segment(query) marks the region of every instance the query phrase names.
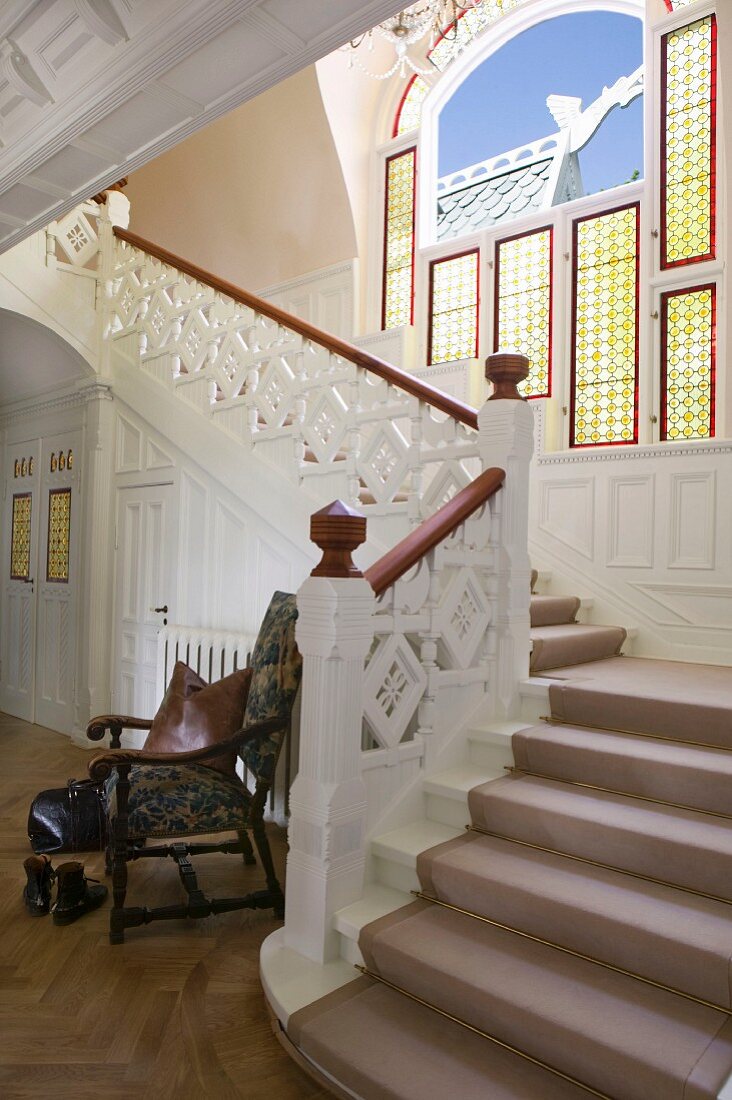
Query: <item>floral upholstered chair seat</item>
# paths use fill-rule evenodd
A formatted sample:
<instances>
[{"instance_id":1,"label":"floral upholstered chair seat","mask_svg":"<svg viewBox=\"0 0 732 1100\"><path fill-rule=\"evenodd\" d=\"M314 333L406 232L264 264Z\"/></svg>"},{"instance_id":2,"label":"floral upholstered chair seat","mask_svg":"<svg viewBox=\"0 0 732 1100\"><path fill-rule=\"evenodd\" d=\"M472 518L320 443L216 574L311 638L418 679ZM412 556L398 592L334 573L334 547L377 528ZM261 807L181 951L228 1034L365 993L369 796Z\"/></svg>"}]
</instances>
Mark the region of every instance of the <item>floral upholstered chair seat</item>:
<instances>
[{"instance_id":1,"label":"floral upholstered chair seat","mask_svg":"<svg viewBox=\"0 0 732 1100\"><path fill-rule=\"evenodd\" d=\"M174 837L223 832L238 832L246 828L251 797L244 784L236 777L228 777L202 764L134 766L130 770L130 790L127 807L129 839ZM105 785L109 818L117 817L116 797L117 775L115 770Z\"/></svg>"}]
</instances>

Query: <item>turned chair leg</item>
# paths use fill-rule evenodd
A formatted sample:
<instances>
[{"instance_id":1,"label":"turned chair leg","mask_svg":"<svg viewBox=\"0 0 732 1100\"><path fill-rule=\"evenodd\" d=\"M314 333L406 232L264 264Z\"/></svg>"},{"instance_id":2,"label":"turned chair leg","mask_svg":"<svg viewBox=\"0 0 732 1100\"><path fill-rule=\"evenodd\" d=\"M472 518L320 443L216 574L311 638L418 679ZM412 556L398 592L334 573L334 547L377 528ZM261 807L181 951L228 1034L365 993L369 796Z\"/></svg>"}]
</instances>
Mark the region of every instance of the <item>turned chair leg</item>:
<instances>
[{"instance_id":1,"label":"turned chair leg","mask_svg":"<svg viewBox=\"0 0 732 1100\"><path fill-rule=\"evenodd\" d=\"M284 895L276 875L269 842L266 835L263 817L259 813L252 822L252 830L255 842L265 874L268 888L271 897L274 914L277 919L284 919L284 912L285 902Z\"/></svg>"},{"instance_id":2,"label":"turned chair leg","mask_svg":"<svg viewBox=\"0 0 732 1100\"><path fill-rule=\"evenodd\" d=\"M129 765L121 765L118 770L119 774L116 792L117 812L112 822L112 871L113 907L110 913L110 930L109 937L111 945L124 943L124 906L127 885L128 835L128 818L127 809L129 794Z\"/></svg>"},{"instance_id":3,"label":"turned chair leg","mask_svg":"<svg viewBox=\"0 0 732 1100\"><path fill-rule=\"evenodd\" d=\"M245 865L253 865L256 863L256 859L249 835L247 830L245 829L238 832L238 836L243 850L243 861Z\"/></svg>"}]
</instances>

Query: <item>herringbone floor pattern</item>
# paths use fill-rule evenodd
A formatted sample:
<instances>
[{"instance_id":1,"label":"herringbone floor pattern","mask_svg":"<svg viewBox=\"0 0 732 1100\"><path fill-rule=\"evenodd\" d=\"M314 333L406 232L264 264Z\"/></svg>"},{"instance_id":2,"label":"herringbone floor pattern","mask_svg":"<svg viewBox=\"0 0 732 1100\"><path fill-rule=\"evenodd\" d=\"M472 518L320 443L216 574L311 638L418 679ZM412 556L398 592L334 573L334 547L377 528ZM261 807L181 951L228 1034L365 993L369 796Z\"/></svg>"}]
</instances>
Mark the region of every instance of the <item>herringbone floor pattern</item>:
<instances>
[{"instance_id":1,"label":"herringbone floor pattern","mask_svg":"<svg viewBox=\"0 0 732 1100\"><path fill-rule=\"evenodd\" d=\"M82 1100L93 1097L145 1100L238 1100L319 1100L327 1095L292 1063L273 1036L258 979L258 953L261 942L277 925L267 913L236 912L192 923L170 921L128 931L126 944L111 948L107 940L108 904L67 927L54 927L51 917L30 918L22 903L23 861L31 852L27 838L27 813L32 797L42 788L62 786L69 776L85 776L87 754L60 735L0 714L0 1096L7 1100L44 1096ZM134 886L146 879L145 904L164 904L179 901L181 888L172 861L148 860L132 867L128 898L133 905L139 896ZM199 860L202 884L222 893L242 893L259 885L260 867L245 868L236 856L215 855ZM102 853L83 856L88 876L104 881ZM284 865L285 844L283 830L273 829L271 839L277 860ZM54 865L70 857L57 856Z\"/></svg>"}]
</instances>

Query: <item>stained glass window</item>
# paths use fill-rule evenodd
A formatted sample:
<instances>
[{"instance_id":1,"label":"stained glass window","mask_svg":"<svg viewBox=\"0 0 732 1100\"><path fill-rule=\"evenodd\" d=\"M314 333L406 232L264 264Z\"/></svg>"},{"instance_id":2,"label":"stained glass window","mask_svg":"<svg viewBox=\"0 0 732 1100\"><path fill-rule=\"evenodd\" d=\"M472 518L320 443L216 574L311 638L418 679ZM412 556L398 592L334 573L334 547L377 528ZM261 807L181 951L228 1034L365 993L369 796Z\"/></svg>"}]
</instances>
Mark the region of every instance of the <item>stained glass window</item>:
<instances>
[{"instance_id":1,"label":"stained glass window","mask_svg":"<svg viewBox=\"0 0 732 1100\"><path fill-rule=\"evenodd\" d=\"M10 573L11 579L24 580L30 580L31 517L32 507L32 493L27 493L13 495L11 547L11 566Z\"/></svg>"},{"instance_id":2,"label":"stained glass window","mask_svg":"<svg viewBox=\"0 0 732 1100\"><path fill-rule=\"evenodd\" d=\"M451 25L428 52L429 60L438 72L443 72L451 63L473 40L481 31L503 15L526 2L526 0L483 0L478 6L461 12L456 27ZM411 78L397 110L392 136L399 136L420 126L422 106L431 86L418 74Z\"/></svg>"},{"instance_id":3,"label":"stained glass window","mask_svg":"<svg viewBox=\"0 0 732 1100\"><path fill-rule=\"evenodd\" d=\"M49 489L47 561L47 581L52 582L68 583L69 578L69 561L71 506L71 488Z\"/></svg>"},{"instance_id":4,"label":"stained glass window","mask_svg":"<svg viewBox=\"0 0 732 1100\"><path fill-rule=\"evenodd\" d=\"M430 266L430 317L428 363L433 364L477 357L478 352L479 250L475 249L446 259L433 261Z\"/></svg>"},{"instance_id":5,"label":"stained glass window","mask_svg":"<svg viewBox=\"0 0 732 1100\"><path fill-rule=\"evenodd\" d=\"M412 323L413 319L415 187L416 163L416 148L391 156L386 162L386 210L384 256L384 287L382 328L387 329Z\"/></svg>"},{"instance_id":6,"label":"stained glass window","mask_svg":"<svg viewBox=\"0 0 732 1100\"><path fill-rule=\"evenodd\" d=\"M409 132L420 125L422 105L430 89L430 85L420 76L416 75L410 79L397 111L393 133L395 137Z\"/></svg>"},{"instance_id":7,"label":"stained glass window","mask_svg":"<svg viewBox=\"0 0 732 1100\"><path fill-rule=\"evenodd\" d=\"M461 13L456 25L451 25L429 52L429 60L441 73L467 47L480 32L503 15L522 5L527 0L483 0L477 7L469 8Z\"/></svg>"},{"instance_id":8,"label":"stained glass window","mask_svg":"<svg viewBox=\"0 0 732 1100\"><path fill-rule=\"evenodd\" d=\"M663 267L692 263L711 258L715 255L716 70L716 19L709 16L664 36L662 49L663 63L663 110L662 131L664 138L661 187L661 262Z\"/></svg>"},{"instance_id":9,"label":"stained glass window","mask_svg":"<svg viewBox=\"0 0 732 1100\"><path fill-rule=\"evenodd\" d=\"M661 298L662 350L661 430L663 439L704 439L714 436L714 399L716 340L716 289L713 284L664 293Z\"/></svg>"},{"instance_id":10,"label":"stained glass window","mask_svg":"<svg viewBox=\"0 0 732 1100\"><path fill-rule=\"evenodd\" d=\"M637 442L638 294L639 247L638 242L639 205L632 205L576 220L573 226L574 280L572 370L572 418L569 440L572 446Z\"/></svg>"},{"instance_id":11,"label":"stained glass window","mask_svg":"<svg viewBox=\"0 0 732 1100\"><path fill-rule=\"evenodd\" d=\"M552 227L547 228L501 240L496 243L496 265L495 349L518 350L530 358L530 374L520 385L519 390L525 397L545 397L551 395L551 302Z\"/></svg>"}]
</instances>

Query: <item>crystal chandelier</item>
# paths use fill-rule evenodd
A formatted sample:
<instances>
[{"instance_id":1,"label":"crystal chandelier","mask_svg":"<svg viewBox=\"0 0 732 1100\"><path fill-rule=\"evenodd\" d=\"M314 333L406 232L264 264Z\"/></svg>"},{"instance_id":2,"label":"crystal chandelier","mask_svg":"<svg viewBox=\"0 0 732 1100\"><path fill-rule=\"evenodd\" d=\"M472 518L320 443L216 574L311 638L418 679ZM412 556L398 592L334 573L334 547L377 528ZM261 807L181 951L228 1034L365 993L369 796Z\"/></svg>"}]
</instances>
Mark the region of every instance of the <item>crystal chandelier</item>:
<instances>
[{"instance_id":1,"label":"crystal chandelier","mask_svg":"<svg viewBox=\"0 0 732 1100\"><path fill-rule=\"evenodd\" d=\"M430 49L441 36L456 34L458 21L462 13L481 4L483 0L421 0L383 22L346 45L344 49L349 52L349 67L355 65L365 73L376 79L387 79L398 71L400 76L406 76L408 68L420 75L429 75L433 70L421 68L410 55L409 49L428 37ZM385 73L374 73L360 61L359 48L365 41L370 52L374 46L374 35L384 40L395 50L396 58L392 66Z\"/></svg>"}]
</instances>

